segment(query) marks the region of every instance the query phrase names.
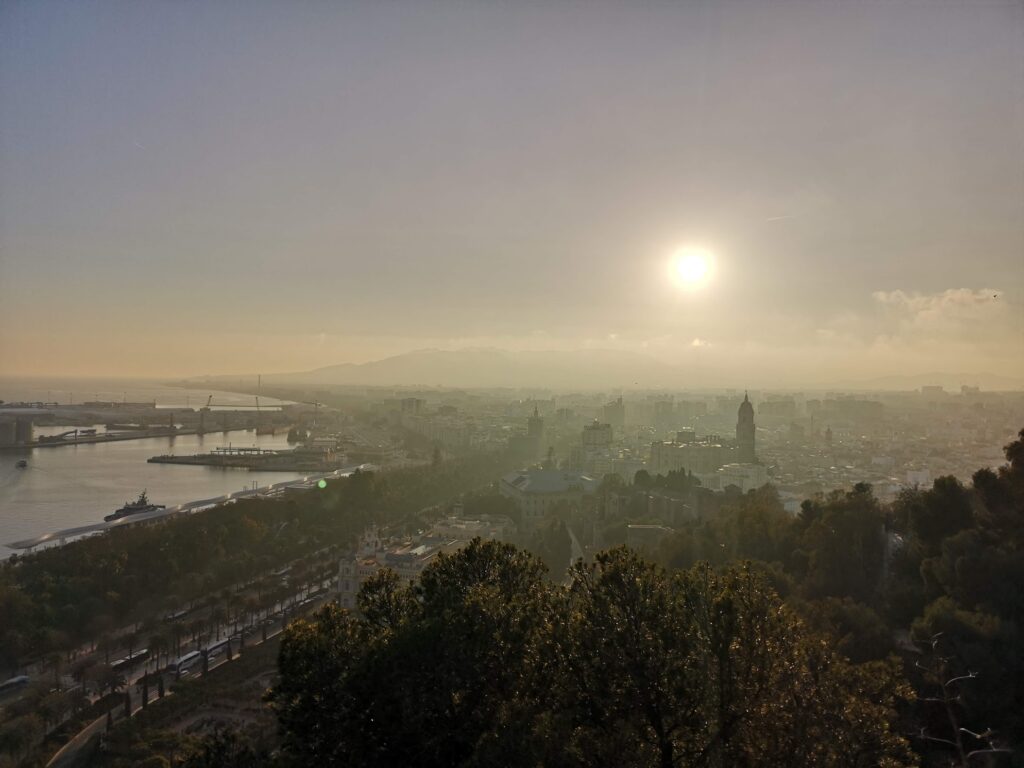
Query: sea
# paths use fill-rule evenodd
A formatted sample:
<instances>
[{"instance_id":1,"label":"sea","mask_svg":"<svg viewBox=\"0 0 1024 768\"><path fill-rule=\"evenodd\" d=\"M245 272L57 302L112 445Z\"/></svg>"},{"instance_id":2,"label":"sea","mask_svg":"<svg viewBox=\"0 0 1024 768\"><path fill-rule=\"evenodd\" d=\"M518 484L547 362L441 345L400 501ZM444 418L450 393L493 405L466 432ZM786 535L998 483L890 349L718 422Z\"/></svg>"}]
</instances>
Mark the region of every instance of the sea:
<instances>
[{"instance_id":1,"label":"sea","mask_svg":"<svg viewBox=\"0 0 1024 768\"><path fill-rule=\"evenodd\" d=\"M237 431L33 449L0 453L0 560L15 552L6 544L50 532L98 522L145 490L152 503L170 506L300 477L300 472L254 472L241 469L146 463L153 455L206 453L223 446L277 449L288 447L286 434L256 435L254 431ZM213 407L223 409L255 405L253 395L210 390L182 389L158 381L131 379L33 379L0 377L0 400L7 402L37 402L78 403L85 401L155 402L158 407L201 407L213 395ZM36 436L64 432L63 427L35 427ZM260 396L260 406L280 405L285 401ZM22 470L15 465L22 458L29 465ZM99 433L104 425L95 425Z\"/></svg>"}]
</instances>

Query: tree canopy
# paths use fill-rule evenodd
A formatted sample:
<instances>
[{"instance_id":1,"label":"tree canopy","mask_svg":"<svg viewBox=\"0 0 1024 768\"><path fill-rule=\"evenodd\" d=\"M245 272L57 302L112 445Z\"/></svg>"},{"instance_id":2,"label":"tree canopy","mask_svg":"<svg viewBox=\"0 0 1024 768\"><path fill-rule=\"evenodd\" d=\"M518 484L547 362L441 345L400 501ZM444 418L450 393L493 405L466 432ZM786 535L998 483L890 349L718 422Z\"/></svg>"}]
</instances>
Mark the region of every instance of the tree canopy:
<instances>
[{"instance_id":1,"label":"tree canopy","mask_svg":"<svg viewBox=\"0 0 1024 768\"><path fill-rule=\"evenodd\" d=\"M540 560L509 545L477 540L456 553L439 555L416 584L401 584L385 571L368 582L360 595L360 617L329 605L311 621L293 623L283 641L279 661L281 680L272 692L287 750L303 764L369 766L408 764L430 766L475 765L773 766L781 763L815 766L905 765L911 761L906 742L891 730L896 700L909 692L889 661L860 666L847 662L801 622L755 570L740 566L717 573L705 564L671 574L623 547L600 554L594 563L574 565L567 586L550 583Z\"/></svg>"}]
</instances>

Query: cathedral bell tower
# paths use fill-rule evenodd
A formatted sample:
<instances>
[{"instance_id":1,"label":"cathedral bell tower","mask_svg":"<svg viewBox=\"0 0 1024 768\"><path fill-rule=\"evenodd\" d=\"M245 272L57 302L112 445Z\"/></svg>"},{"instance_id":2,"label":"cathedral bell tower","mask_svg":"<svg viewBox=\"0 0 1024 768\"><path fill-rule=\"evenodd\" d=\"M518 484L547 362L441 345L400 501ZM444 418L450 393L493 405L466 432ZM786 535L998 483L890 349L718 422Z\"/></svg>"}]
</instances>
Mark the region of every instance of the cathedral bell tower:
<instances>
[{"instance_id":1,"label":"cathedral bell tower","mask_svg":"<svg viewBox=\"0 0 1024 768\"><path fill-rule=\"evenodd\" d=\"M755 448L755 428L753 407L746 392L738 411L738 420L736 428L737 460L741 463L756 463Z\"/></svg>"},{"instance_id":2,"label":"cathedral bell tower","mask_svg":"<svg viewBox=\"0 0 1024 768\"><path fill-rule=\"evenodd\" d=\"M533 416L528 418L527 425L527 433L532 446L531 450L534 458L538 458L541 454L544 431L544 420L539 415L538 409L535 403Z\"/></svg>"}]
</instances>

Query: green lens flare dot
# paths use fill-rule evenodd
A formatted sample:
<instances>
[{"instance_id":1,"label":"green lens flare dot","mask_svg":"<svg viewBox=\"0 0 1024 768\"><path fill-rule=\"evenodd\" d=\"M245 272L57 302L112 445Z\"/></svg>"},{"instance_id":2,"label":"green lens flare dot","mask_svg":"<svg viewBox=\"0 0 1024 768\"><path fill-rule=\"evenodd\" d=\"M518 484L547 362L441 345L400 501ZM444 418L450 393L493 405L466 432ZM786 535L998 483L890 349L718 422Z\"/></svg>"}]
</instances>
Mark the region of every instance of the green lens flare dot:
<instances>
[{"instance_id":1,"label":"green lens flare dot","mask_svg":"<svg viewBox=\"0 0 1024 768\"><path fill-rule=\"evenodd\" d=\"M322 479L320 480L319 480L317 484L320 489L322 489L326 488L327 484L326 480Z\"/></svg>"}]
</instances>

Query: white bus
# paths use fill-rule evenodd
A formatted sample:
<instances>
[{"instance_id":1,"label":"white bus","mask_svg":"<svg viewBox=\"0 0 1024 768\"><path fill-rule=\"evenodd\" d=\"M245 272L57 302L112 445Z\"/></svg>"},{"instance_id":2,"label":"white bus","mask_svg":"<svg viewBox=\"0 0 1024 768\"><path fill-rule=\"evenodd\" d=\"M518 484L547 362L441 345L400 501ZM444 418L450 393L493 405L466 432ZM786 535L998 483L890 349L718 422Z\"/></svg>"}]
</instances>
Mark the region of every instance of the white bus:
<instances>
[{"instance_id":1,"label":"white bus","mask_svg":"<svg viewBox=\"0 0 1024 768\"><path fill-rule=\"evenodd\" d=\"M16 690L28 685L29 681L28 676L20 675L22 676L17 676L0 683L0 693L5 693L11 691Z\"/></svg>"},{"instance_id":2,"label":"white bus","mask_svg":"<svg viewBox=\"0 0 1024 768\"><path fill-rule=\"evenodd\" d=\"M145 660L149 657L149 653L148 649L144 648L139 650L127 657L123 658L111 663L111 669L118 671L133 666Z\"/></svg>"},{"instance_id":3,"label":"white bus","mask_svg":"<svg viewBox=\"0 0 1024 768\"><path fill-rule=\"evenodd\" d=\"M170 672L180 672L185 671L201 661L202 655L200 651L193 651L184 655L177 659L169 665Z\"/></svg>"},{"instance_id":4,"label":"white bus","mask_svg":"<svg viewBox=\"0 0 1024 768\"><path fill-rule=\"evenodd\" d=\"M230 641L228 637L224 639L213 643L206 647L207 656L211 659L220 654L225 652Z\"/></svg>"}]
</instances>

